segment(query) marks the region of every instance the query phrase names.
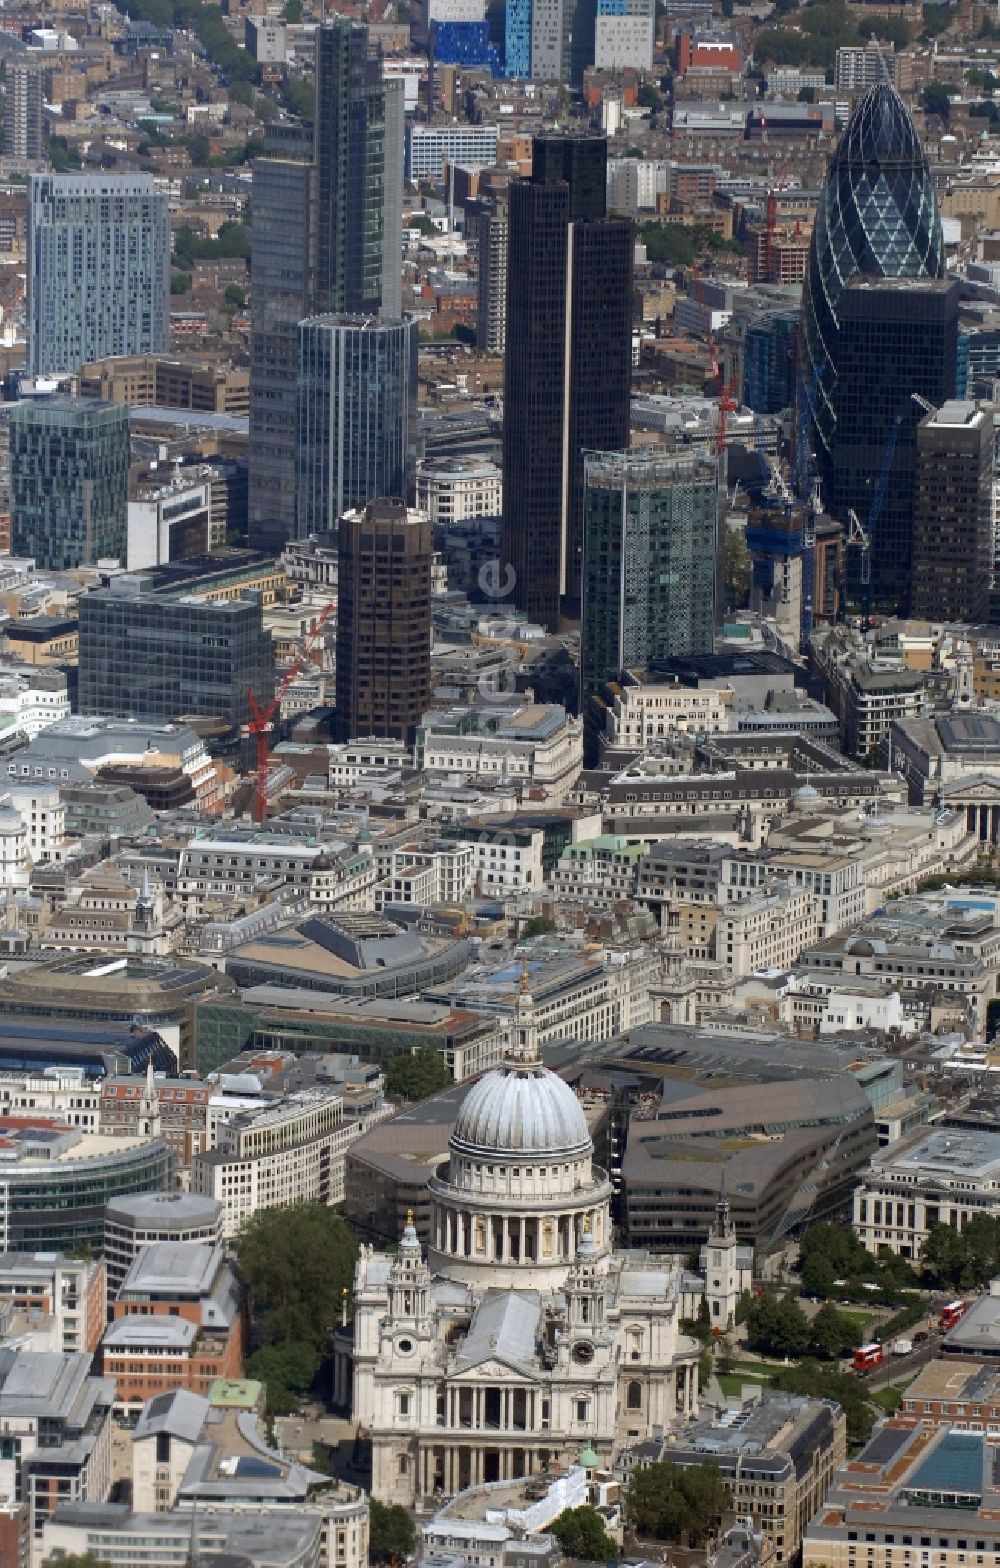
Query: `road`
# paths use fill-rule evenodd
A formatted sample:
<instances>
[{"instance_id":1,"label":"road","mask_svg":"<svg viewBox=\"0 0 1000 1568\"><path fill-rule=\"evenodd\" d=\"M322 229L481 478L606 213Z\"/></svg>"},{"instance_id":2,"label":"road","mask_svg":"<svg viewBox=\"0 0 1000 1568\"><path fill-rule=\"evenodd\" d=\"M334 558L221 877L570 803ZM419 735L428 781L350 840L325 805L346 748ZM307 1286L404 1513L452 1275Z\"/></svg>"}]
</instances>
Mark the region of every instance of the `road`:
<instances>
[{"instance_id":1,"label":"road","mask_svg":"<svg viewBox=\"0 0 1000 1568\"><path fill-rule=\"evenodd\" d=\"M867 1373L857 1374L868 1388L881 1388L911 1378L928 1362L937 1357L943 1336L936 1328L923 1343L917 1346L909 1356L895 1356L888 1354L883 1364Z\"/></svg>"}]
</instances>

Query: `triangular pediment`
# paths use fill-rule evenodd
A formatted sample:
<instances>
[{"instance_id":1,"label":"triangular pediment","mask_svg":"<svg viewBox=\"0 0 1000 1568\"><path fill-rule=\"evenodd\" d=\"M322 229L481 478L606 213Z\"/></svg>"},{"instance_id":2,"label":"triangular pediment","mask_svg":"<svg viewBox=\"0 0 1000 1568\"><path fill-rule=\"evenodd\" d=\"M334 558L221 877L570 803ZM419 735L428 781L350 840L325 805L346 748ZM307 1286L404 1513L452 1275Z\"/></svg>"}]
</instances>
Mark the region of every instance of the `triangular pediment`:
<instances>
[{"instance_id":1,"label":"triangular pediment","mask_svg":"<svg viewBox=\"0 0 1000 1568\"><path fill-rule=\"evenodd\" d=\"M963 802L979 800L990 803L1000 803L1000 776L985 776L981 775L971 779L954 781L942 787L941 797L944 802L958 796Z\"/></svg>"},{"instance_id":2,"label":"triangular pediment","mask_svg":"<svg viewBox=\"0 0 1000 1568\"><path fill-rule=\"evenodd\" d=\"M511 1361L507 1361L497 1356L488 1356L480 1361L465 1367L449 1379L450 1384L472 1383L477 1384L487 1381L494 1381L500 1383L509 1383L529 1381L538 1383L539 1377L535 1370Z\"/></svg>"}]
</instances>

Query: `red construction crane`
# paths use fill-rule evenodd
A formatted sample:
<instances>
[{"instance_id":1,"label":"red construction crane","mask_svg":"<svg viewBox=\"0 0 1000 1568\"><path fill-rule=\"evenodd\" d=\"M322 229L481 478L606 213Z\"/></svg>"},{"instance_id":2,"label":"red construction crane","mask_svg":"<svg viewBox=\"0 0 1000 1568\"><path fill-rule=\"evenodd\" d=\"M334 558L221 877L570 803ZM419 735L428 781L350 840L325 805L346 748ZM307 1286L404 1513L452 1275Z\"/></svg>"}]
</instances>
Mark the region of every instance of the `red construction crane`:
<instances>
[{"instance_id":1,"label":"red construction crane","mask_svg":"<svg viewBox=\"0 0 1000 1568\"><path fill-rule=\"evenodd\" d=\"M724 453L726 445L727 415L739 408L739 400L734 396L738 377L734 374L727 385L724 381L711 322L711 308L706 304L699 268L693 264L691 270L696 297L701 308L712 373L717 387L718 411L716 437L716 448L718 455Z\"/></svg>"},{"instance_id":2,"label":"red construction crane","mask_svg":"<svg viewBox=\"0 0 1000 1568\"><path fill-rule=\"evenodd\" d=\"M302 670L335 609L335 603L329 602L321 609L308 633L303 637L295 657L280 679L272 700L266 707L262 707L252 689L247 692L251 717L250 722L241 728L243 735L254 739L256 744L255 793L255 814L257 822L264 823L267 812L267 789L269 762L269 737L283 697Z\"/></svg>"}]
</instances>

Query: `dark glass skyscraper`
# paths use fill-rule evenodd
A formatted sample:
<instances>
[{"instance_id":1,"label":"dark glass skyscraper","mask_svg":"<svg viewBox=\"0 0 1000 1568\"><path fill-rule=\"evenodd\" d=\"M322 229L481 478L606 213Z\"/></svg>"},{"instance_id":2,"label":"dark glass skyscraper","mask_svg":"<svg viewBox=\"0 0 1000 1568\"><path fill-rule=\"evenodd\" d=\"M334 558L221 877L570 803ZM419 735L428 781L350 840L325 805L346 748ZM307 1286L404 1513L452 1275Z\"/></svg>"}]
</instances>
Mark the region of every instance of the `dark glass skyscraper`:
<instances>
[{"instance_id":1,"label":"dark glass skyscraper","mask_svg":"<svg viewBox=\"0 0 1000 1568\"><path fill-rule=\"evenodd\" d=\"M509 205L504 444L504 543L506 559L515 572L513 599L532 618L554 629L563 615L579 616L583 549L584 451L627 449L629 439L633 235L630 221L606 216L606 141L603 136L546 134L534 139L532 178L512 185Z\"/></svg>"},{"instance_id":2,"label":"dark glass skyscraper","mask_svg":"<svg viewBox=\"0 0 1000 1568\"><path fill-rule=\"evenodd\" d=\"M917 456L914 513L912 614L932 619L973 622L988 619L991 581L994 569L991 512L994 436L993 409L965 401L951 401L923 417L916 434Z\"/></svg>"},{"instance_id":3,"label":"dark glass skyscraper","mask_svg":"<svg viewBox=\"0 0 1000 1568\"><path fill-rule=\"evenodd\" d=\"M908 607L910 592L917 426L925 411L917 396L936 406L954 397L960 283L942 279L855 278L844 288L840 305L839 357L833 449L833 478L827 494L833 515L844 521L852 508L866 528L885 472L885 483L871 539L871 596L874 604L903 611ZM848 577L857 586L858 552L849 552Z\"/></svg>"},{"instance_id":4,"label":"dark glass skyscraper","mask_svg":"<svg viewBox=\"0 0 1000 1568\"><path fill-rule=\"evenodd\" d=\"M296 532L296 452L298 324L309 313L311 292L310 235L313 202L312 131L310 126L275 124L266 130L263 155L254 161L252 189L253 207L251 326L249 537L256 548L278 552Z\"/></svg>"},{"instance_id":5,"label":"dark glass skyscraper","mask_svg":"<svg viewBox=\"0 0 1000 1568\"><path fill-rule=\"evenodd\" d=\"M257 547L278 551L296 532L296 449L298 322L313 314L335 311L400 316L403 117L402 81L383 81L380 55L371 48L367 27L335 16L316 30L316 120L313 126L269 127L263 156L255 161L253 180L253 270L250 411L250 540Z\"/></svg>"},{"instance_id":6,"label":"dark glass skyscraper","mask_svg":"<svg viewBox=\"0 0 1000 1568\"><path fill-rule=\"evenodd\" d=\"M911 117L895 90L887 83L879 83L858 99L832 159L818 204L803 295L800 340L800 374L820 475L828 484L831 479L843 289L853 276L942 278L946 266L940 215L925 156Z\"/></svg>"}]
</instances>

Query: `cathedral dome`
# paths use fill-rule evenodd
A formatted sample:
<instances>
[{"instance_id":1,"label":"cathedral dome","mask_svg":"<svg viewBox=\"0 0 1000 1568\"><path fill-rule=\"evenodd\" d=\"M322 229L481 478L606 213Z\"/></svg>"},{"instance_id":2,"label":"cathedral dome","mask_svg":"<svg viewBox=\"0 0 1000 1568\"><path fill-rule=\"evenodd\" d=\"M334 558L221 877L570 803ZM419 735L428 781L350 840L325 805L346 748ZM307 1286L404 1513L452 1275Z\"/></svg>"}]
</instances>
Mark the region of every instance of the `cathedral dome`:
<instances>
[{"instance_id":1,"label":"cathedral dome","mask_svg":"<svg viewBox=\"0 0 1000 1568\"><path fill-rule=\"evenodd\" d=\"M583 1111L572 1090L555 1074L537 1063L529 1065L506 1064L487 1073L469 1092L462 1103L450 1142L453 1149L464 1154L549 1156L563 1158L592 1153L592 1144Z\"/></svg>"}]
</instances>

